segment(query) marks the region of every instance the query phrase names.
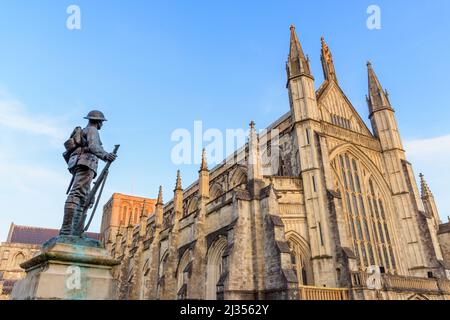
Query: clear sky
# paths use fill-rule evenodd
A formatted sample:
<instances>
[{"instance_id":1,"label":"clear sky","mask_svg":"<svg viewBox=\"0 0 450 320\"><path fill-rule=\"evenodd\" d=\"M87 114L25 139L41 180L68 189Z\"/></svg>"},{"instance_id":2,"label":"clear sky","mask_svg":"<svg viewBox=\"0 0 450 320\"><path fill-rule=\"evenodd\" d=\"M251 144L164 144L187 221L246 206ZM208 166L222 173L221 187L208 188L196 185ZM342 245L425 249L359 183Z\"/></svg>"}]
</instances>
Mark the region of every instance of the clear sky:
<instances>
[{"instance_id":1,"label":"clear sky","mask_svg":"<svg viewBox=\"0 0 450 320\"><path fill-rule=\"evenodd\" d=\"M197 176L198 165L174 165L171 160L171 133L179 127L193 131L194 121L201 120L205 129L246 128L252 119L261 129L289 110L286 82L285 63L289 48L289 25L295 23L304 51L310 56L317 88L323 80L320 62L320 37L324 35L333 53L339 84L368 124L365 97L367 90L366 61L370 59L383 85L389 90L409 159L413 163L416 175L424 173L434 193L444 222L450 214L450 198L448 192L450 153L450 35L450 2L446 0L420 1L403 0L305 1L189 1L23 0L3 1L0 7L0 240L5 240L10 223L60 228L66 189L70 179L62 156L62 143L75 126L86 124L82 117L93 108L101 108L109 119L101 133L105 148L111 151L115 143L121 143L120 158L113 166L103 200L107 200L113 192L130 193L154 198L161 183L165 188L165 200L171 199L177 168L182 170L184 187L190 185ZM366 27L367 9L372 3L381 7L381 30L370 30ZM66 29L67 6L77 4L81 10L81 30ZM101 218L98 214L92 231L98 231Z\"/></svg>"}]
</instances>

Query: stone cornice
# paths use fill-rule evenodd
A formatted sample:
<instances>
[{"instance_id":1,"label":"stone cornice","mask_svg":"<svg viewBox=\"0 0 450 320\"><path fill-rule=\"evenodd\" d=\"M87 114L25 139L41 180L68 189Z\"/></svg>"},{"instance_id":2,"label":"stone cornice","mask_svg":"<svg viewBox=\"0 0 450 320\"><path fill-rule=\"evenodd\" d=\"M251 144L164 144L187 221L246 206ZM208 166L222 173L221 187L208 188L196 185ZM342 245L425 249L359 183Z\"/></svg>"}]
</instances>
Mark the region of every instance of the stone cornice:
<instances>
[{"instance_id":1,"label":"stone cornice","mask_svg":"<svg viewBox=\"0 0 450 320\"><path fill-rule=\"evenodd\" d=\"M358 133L344 128L342 128L326 122L321 122L322 132L322 136L328 136L357 145L363 147L374 150L375 151L380 152L382 151L380 142L376 139L363 134Z\"/></svg>"}]
</instances>

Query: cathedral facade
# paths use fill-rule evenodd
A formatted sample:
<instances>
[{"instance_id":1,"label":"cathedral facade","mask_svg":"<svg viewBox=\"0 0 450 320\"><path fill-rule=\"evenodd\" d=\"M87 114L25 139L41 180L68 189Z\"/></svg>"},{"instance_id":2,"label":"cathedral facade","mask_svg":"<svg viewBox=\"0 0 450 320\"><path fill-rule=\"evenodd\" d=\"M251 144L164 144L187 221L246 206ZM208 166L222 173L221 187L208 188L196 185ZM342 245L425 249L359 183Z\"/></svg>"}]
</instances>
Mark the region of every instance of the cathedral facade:
<instances>
[{"instance_id":1,"label":"cathedral facade","mask_svg":"<svg viewBox=\"0 0 450 320\"><path fill-rule=\"evenodd\" d=\"M290 101L290 111L272 124L264 134L258 134L252 121L248 143L220 165L210 170L204 154L198 181L183 190L180 171L178 172L172 200L164 202L161 188L152 213L141 215L134 224L126 215L121 219L128 222L108 227L112 210L124 210L121 206L105 209L102 230L115 230L102 233L103 240L111 255L122 262L114 271L119 287L118 297L122 299L304 299L331 300L370 299L450 299L449 262L449 227L441 223L433 195L421 174L419 187L411 164L406 158L393 107L372 66L368 63L368 101L371 129L367 127L340 87L329 47L322 38L321 58L325 79L317 91L314 76L296 34L295 27L291 27L290 51L287 63L287 89ZM278 161L263 161L274 156L278 157ZM276 144L271 132L278 131Z\"/></svg>"}]
</instances>

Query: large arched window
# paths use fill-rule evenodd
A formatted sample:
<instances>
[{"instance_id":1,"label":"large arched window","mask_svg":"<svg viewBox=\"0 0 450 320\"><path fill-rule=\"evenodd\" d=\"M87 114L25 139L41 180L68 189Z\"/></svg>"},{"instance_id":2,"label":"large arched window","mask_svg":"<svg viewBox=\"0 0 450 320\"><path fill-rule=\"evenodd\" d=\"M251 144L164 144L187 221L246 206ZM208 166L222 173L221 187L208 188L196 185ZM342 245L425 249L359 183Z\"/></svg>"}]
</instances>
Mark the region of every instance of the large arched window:
<instances>
[{"instance_id":1,"label":"large arched window","mask_svg":"<svg viewBox=\"0 0 450 320\"><path fill-rule=\"evenodd\" d=\"M206 293L206 300L217 300L217 286L220 279L224 271L224 262L223 255L225 250L227 246L227 241L225 237L221 237L214 242L211 246L208 251L207 262L207 270Z\"/></svg>"},{"instance_id":2,"label":"large arched window","mask_svg":"<svg viewBox=\"0 0 450 320\"><path fill-rule=\"evenodd\" d=\"M364 270L369 266L375 265L384 267L387 272L395 272L396 266L391 237L389 232L388 223L386 212L387 207L379 186L374 178L369 171L358 158L349 153L345 153L336 157L333 164L340 181L338 184L342 195L342 207L351 233L354 250L358 260L360 268Z\"/></svg>"}]
</instances>

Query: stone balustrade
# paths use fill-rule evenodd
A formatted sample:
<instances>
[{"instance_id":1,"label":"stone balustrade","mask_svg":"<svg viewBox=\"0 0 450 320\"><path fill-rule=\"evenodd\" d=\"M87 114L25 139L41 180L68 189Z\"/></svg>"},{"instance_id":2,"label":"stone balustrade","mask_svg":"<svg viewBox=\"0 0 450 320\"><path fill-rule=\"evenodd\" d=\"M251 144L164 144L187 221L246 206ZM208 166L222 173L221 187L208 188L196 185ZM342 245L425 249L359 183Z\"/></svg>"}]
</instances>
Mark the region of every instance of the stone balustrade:
<instances>
[{"instance_id":1,"label":"stone balustrade","mask_svg":"<svg viewBox=\"0 0 450 320\"><path fill-rule=\"evenodd\" d=\"M437 282L438 286L442 292L444 292L450 294L450 280L444 279L438 279Z\"/></svg>"},{"instance_id":2,"label":"stone balustrade","mask_svg":"<svg viewBox=\"0 0 450 320\"><path fill-rule=\"evenodd\" d=\"M333 288L319 287L305 286L300 286L299 288L300 300L349 300L349 289Z\"/></svg>"},{"instance_id":3,"label":"stone balustrade","mask_svg":"<svg viewBox=\"0 0 450 320\"><path fill-rule=\"evenodd\" d=\"M439 287L438 287L436 279L417 278L411 277L405 277L388 275L384 275L383 278L386 288L399 289L407 289L425 291L430 291L434 292L439 291Z\"/></svg>"},{"instance_id":4,"label":"stone balustrade","mask_svg":"<svg viewBox=\"0 0 450 320\"><path fill-rule=\"evenodd\" d=\"M384 290L397 290L418 291L438 293L450 293L450 281L446 279L426 278L393 275L387 274L383 274L381 278L382 280L381 284ZM353 287L359 287L366 288L369 275L364 272L353 272L352 275L352 283Z\"/></svg>"}]
</instances>

